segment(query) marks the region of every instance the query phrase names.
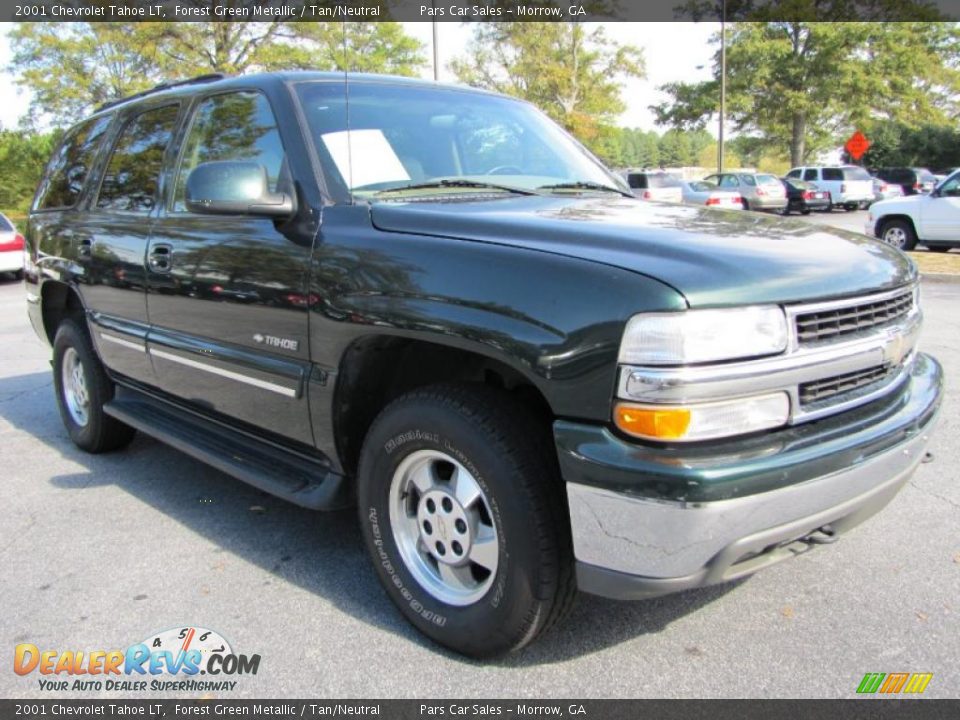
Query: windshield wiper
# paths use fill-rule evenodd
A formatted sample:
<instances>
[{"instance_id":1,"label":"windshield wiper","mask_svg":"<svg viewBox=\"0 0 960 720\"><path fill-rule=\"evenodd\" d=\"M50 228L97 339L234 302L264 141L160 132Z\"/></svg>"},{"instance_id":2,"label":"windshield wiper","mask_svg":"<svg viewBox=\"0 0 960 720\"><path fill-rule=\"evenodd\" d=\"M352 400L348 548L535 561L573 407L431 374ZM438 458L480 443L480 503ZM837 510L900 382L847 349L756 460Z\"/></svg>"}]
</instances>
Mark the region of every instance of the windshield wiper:
<instances>
[{"instance_id":1,"label":"windshield wiper","mask_svg":"<svg viewBox=\"0 0 960 720\"><path fill-rule=\"evenodd\" d=\"M395 193L414 190L452 188L466 188L489 189L520 195L537 195L535 191L492 183L463 179L444 179L442 180L413 184L382 190L376 193L374 197Z\"/></svg>"},{"instance_id":2,"label":"windshield wiper","mask_svg":"<svg viewBox=\"0 0 960 720\"><path fill-rule=\"evenodd\" d=\"M590 190L616 193L625 197L633 197L630 193L618 188L590 181L577 181L573 182L567 182L541 186L536 189L541 190Z\"/></svg>"}]
</instances>

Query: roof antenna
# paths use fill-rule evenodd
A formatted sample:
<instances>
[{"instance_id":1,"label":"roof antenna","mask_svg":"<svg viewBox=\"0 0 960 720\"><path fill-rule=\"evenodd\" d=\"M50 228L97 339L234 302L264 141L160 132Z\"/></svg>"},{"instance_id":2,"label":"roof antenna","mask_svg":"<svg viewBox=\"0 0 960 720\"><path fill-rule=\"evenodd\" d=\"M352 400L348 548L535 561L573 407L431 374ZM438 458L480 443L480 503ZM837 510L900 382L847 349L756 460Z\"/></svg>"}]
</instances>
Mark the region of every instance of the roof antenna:
<instances>
[{"instance_id":1,"label":"roof antenna","mask_svg":"<svg viewBox=\"0 0 960 720\"><path fill-rule=\"evenodd\" d=\"M347 36L347 22L341 22L342 34L343 62L345 93L345 112L347 139L348 163L348 188L351 198L351 203L355 202L353 191L353 172L352 149L352 136L349 103L349 93L350 91L348 78L349 68L349 62Z\"/></svg>"}]
</instances>

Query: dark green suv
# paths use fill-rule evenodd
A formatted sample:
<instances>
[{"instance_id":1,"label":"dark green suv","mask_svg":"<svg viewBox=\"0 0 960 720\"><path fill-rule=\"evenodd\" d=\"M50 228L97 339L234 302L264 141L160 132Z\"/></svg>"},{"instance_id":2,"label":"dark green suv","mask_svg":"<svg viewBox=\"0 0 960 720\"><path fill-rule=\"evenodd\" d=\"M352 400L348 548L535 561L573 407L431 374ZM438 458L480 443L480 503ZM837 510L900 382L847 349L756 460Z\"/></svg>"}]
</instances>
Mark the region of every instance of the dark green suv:
<instances>
[{"instance_id":1,"label":"dark green suv","mask_svg":"<svg viewBox=\"0 0 960 720\"><path fill-rule=\"evenodd\" d=\"M902 252L864 236L757 215L637 201L626 185L534 107L505 96L396 78L291 73L229 78L206 77L156 90L102 109L67 132L46 169L28 220L26 286L31 323L52 345L56 395L67 431L78 446L93 453L121 448L140 429L243 480L310 509L356 506L376 573L403 614L432 639L471 656L488 656L524 646L567 613L577 589L614 598L641 598L730 580L834 539L890 501L920 461L942 394L940 366L915 348L921 319L916 268Z\"/></svg>"}]
</instances>

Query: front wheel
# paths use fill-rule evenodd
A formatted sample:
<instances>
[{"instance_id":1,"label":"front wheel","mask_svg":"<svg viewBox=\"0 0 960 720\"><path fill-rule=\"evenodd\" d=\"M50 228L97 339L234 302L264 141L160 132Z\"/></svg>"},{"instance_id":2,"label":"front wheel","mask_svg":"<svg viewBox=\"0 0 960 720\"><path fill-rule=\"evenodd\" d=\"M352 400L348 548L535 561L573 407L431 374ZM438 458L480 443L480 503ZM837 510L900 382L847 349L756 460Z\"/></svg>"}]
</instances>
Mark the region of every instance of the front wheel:
<instances>
[{"instance_id":1,"label":"front wheel","mask_svg":"<svg viewBox=\"0 0 960 720\"><path fill-rule=\"evenodd\" d=\"M880 235L881 239L886 243L904 251L908 251L913 250L917 242L917 237L911 224L903 220L893 220L885 223L882 228Z\"/></svg>"},{"instance_id":2,"label":"front wheel","mask_svg":"<svg viewBox=\"0 0 960 720\"><path fill-rule=\"evenodd\" d=\"M443 385L411 392L390 404L376 420L364 442L358 475L358 503L363 536L384 589L408 620L423 633L444 646L473 657L489 657L522 648L567 613L575 595L569 523L549 435L514 398L502 391L484 386Z\"/></svg>"},{"instance_id":3,"label":"front wheel","mask_svg":"<svg viewBox=\"0 0 960 720\"><path fill-rule=\"evenodd\" d=\"M57 330L53 347L53 367L55 392L62 420L74 444L87 452L100 453L124 447L134 438L135 430L106 414L102 408L113 396L114 388L96 354L86 331L75 320L69 319L62 322Z\"/></svg>"}]
</instances>

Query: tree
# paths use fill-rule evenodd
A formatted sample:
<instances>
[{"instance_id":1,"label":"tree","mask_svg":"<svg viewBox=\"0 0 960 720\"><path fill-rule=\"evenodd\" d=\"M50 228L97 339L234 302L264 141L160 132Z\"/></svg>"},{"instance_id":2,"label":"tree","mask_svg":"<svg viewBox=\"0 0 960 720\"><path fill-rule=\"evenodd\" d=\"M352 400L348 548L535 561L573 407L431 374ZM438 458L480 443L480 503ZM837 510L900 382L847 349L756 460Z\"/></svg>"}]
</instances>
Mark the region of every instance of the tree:
<instances>
[{"instance_id":1,"label":"tree","mask_svg":"<svg viewBox=\"0 0 960 720\"><path fill-rule=\"evenodd\" d=\"M631 45L621 45L608 39L602 28L587 30L582 24L562 22L497 22L476 24L466 54L451 62L450 68L461 82L525 99L533 103L591 147L596 147L605 126L610 126L625 107L621 98L622 80L631 77L644 77L643 51Z\"/></svg>"},{"instance_id":2,"label":"tree","mask_svg":"<svg viewBox=\"0 0 960 720\"><path fill-rule=\"evenodd\" d=\"M232 74L273 69L302 69L368 71L411 75L425 62L420 42L406 35L398 23L216 22L126 23L19 23L10 34L14 53L8 70L15 75L17 84L32 91L31 119L44 115L53 125L69 125L102 103L138 92L160 83L212 72Z\"/></svg>"},{"instance_id":3,"label":"tree","mask_svg":"<svg viewBox=\"0 0 960 720\"><path fill-rule=\"evenodd\" d=\"M305 42L295 49L296 54L282 60L279 64L288 68L292 67L415 76L418 70L425 65L424 44L406 34L398 22L303 22L292 25L294 36Z\"/></svg>"},{"instance_id":4,"label":"tree","mask_svg":"<svg viewBox=\"0 0 960 720\"><path fill-rule=\"evenodd\" d=\"M837 145L849 130L878 116L893 121L916 122L918 117L934 124L944 124L957 116L960 87L960 31L955 23L929 22L879 23L863 22L735 22L727 29L727 113L737 130L759 136L764 142L790 148L790 163L798 166L820 151ZM672 101L653 107L659 123L683 128L700 127L719 110L719 57L717 53L713 80L695 84L673 83L662 88L672 96ZM795 0L802 5L816 0Z\"/></svg>"},{"instance_id":5,"label":"tree","mask_svg":"<svg viewBox=\"0 0 960 720\"><path fill-rule=\"evenodd\" d=\"M667 167L679 167L692 165L694 159L688 134L675 130L669 130L659 140L659 157L660 165Z\"/></svg>"},{"instance_id":6,"label":"tree","mask_svg":"<svg viewBox=\"0 0 960 720\"><path fill-rule=\"evenodd\" d=\"M0 132L0 165L4 170L0 175L0 206L5 212L22 213L26 211L27 206L40 179L41 174L50 156L56 137L54 133L38 134L5 130Z\"/></svg>"},{"instance_id":7,"label":"tree","mask_svg":"<svg viewBox=\"0 0 960 720\"><path fill-rule=\"evenodd\" d=\"M39 115L48 115L55 125L65 125L71 123L99 104L143 90L159 82L164 76L157 46L147 23L16 23L8 36L14 49L9 69L16 75L16 84L30 90L33 95L25 125L35 126Z\"/></svg>"}]
</instances>

